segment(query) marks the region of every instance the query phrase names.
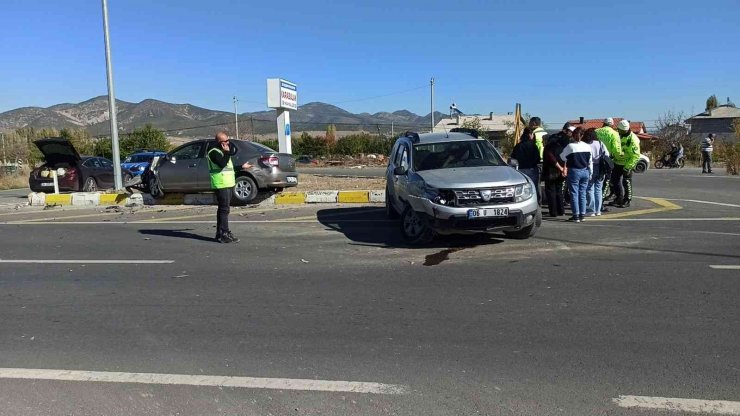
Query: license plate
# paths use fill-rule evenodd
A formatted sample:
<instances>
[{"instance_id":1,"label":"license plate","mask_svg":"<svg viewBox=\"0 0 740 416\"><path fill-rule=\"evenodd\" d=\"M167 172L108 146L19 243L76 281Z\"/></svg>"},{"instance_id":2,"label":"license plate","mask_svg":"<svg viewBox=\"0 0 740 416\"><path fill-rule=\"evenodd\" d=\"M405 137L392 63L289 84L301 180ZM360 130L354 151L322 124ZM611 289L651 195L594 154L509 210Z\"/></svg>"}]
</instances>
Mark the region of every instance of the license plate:
<instances>
[{"instance_id":1,"label":"license plate","mask_svg":"<svg viewBox=\"0 0 740 416\"><path fill-rule=\"evenodd\" d=\"M40 185L43 187L53 187L53 183L41 183Z\"/></svg>"},{"instance_id":2,"label":"license plate","mask_svg":"<svg viewBox=\"0 0 740 416\"><path fill-rule=\"evenodd\" d=\"M509 208L484 208L482 209L469 209L467 213L468 220L469 219L487 217L505 217L509 215Z\"/></svg>"},{"instance_id":3,"label":"license plate","mask_svg":"<svg viewBox=\"0 0 740 416\"><path fill-rule=\"evenodd\" d=\"M290 183L296 183L298 182L297 177L287 177L287 182Z\"/></svg>"}]
</instances>

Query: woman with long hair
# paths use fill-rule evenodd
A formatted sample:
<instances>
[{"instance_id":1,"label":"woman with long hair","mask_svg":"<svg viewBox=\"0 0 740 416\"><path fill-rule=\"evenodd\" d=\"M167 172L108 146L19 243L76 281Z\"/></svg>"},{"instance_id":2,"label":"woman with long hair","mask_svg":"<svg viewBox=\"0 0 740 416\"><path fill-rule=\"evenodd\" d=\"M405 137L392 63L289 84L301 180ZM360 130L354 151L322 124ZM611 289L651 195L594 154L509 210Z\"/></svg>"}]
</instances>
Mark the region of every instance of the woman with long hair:
<instances>
[{"instance_id":1,"label":"woman with long hair","mask_svg":"<svg viewBox=\"0 0 740 416\"><path fill-rule=\"evenodd\" d=\"M561 159L565 160L567 169L568 185L571 195L571 204L572 216L570 220L576 223L583 222L586 214L586 192L588 184L593 172L593 164L591 156L591 147L582 141L584 131L579 126L573 133L573 143L570 143L560 154Z\"/></svg>"}]
</instances>

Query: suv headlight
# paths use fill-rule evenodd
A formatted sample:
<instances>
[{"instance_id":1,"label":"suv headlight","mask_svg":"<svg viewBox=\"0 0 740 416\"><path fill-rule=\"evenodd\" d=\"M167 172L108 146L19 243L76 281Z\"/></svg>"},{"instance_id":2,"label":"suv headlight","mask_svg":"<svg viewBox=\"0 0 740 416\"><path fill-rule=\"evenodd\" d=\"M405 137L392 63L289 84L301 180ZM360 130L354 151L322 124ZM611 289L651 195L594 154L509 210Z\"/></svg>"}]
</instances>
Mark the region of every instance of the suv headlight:
<instances>
[{"instance_id":1,"label":"suv headlight","mask_svg":"<svg viewBox=\"0 0 740 416\"><path fill-rule=\"evenodd\" d=\"M515 191L515 202L522 202L527 200L531 198L534 194L533 185L528 181L527 183L516 186Z\"/></svg>"}]
</instances>

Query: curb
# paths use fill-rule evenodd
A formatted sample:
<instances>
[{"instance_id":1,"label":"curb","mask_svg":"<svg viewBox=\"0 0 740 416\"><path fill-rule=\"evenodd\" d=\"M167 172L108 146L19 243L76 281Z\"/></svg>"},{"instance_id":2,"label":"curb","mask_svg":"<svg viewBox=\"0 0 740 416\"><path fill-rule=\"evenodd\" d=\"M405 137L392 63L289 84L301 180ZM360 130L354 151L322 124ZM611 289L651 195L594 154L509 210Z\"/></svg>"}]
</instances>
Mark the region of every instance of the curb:
<instances>
[{"instance_id":1,"label":"curb","mask_svg":"<svg viewBox=\"0 0 740 416\"><path fill-rule=\"evenodd\" d=\"M148 194L107 194L78 192L80 193L60 194L30 193L28 197L29 205L34 206L56 205L89 207L104 205L120 205L131 206L154 205L216 205L215 195L210 193L198 194L166 194L163 198L157 199ZM258 205L316 204L321 203L385 203L385 191L379 190L346 191L334 190L323 190L321 191L293 192L285 192L274 195L262 201Z\"/></svg>"},{"instance_id":2,"label":"curb","mask_svg":"<svg viewBox=\"0 0 740 416\"><path fill-rule=\"evenodd\" d=\"M134 194L130 195L124 194L106 194L89 192L85 192L66 194L46 194L42 192L40 193L30 193L28 196L29 205L34 206L56 205L69 206L89 206L112 205L139 206L144 205L144 199L141 194Z\"/></svg>"}]
</instances>

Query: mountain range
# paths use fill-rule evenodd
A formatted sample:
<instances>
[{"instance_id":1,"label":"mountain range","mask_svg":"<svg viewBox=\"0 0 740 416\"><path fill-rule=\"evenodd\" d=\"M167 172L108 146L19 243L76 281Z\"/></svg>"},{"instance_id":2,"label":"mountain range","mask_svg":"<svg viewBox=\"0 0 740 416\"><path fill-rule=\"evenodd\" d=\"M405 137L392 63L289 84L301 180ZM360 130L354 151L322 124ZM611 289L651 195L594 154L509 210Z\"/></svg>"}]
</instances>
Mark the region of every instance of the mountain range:
<instances>
[{"instance_id":1,"label":"mountain range","mask_svg":"<svg viewBox=\"0 0 740 416\"><path fill-rule=\"evenodd\" d=\"M148 124L163 130L171 137L196 137L209 136L219 129L234 131L234 113L207 109L188 104L174 104L152 99L146 99L138 103L116 100L119 132L125 133ZM328 124L335 124L337 131L350 131L389 132L392 124L396 131L422 129L430 125L430 115L420 116L406 110L391 112L365 113L355 114L327 103L313 102L301 106L290 114L293 131L324 131ZM24 107L0 113L0 131L8 131L23 127L44 128L84 128L93 136L109 135L108 106L107 96L99 96L77 104L67 103L45 107ZM276 133L276 114L274 110L239 114L240 136L252 134L267 135ZM435 111L435 121L445 115Z\"/></svg>"}]
</instances>

